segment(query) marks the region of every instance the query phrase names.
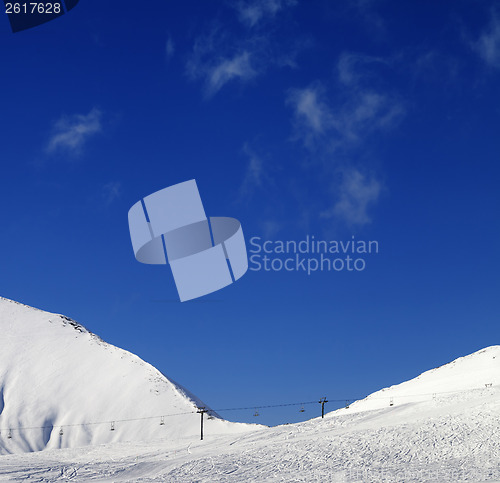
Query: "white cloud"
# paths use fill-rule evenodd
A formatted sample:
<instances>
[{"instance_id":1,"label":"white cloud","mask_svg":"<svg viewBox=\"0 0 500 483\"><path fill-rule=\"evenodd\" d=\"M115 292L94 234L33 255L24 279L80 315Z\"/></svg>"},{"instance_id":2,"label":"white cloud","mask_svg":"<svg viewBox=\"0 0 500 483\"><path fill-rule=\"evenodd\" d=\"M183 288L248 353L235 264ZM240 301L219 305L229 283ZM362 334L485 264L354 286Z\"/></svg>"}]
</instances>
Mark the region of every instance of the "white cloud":
<instances>
[{"instance_id":1,"label":"white cloud","mask_svg":"<svg viewBox=\"0 0 500 483\"><path fill-rule=\"evenodd\" d=\"M260 0L244 1L242 0L236 3L235 7L237 10L240 21L249 27L254 27L266 18L272 18L281 10L286 7L295 5L297 0Z\"/></svg>"},{"instance_id":2,"label":"white cloud","mask_svg":"<svg viewBox=\"0 0 500 483\"><path fill-rule=\"evenodd\" d=\"M173 56L175 51L175 47L173 41L171 37L168 37L168 38L165 45L165 52L167 60L168 60Z\"/></svg>"},{"instance_id":3,"label":"white cloud","mask_svg":"<svg viewBox=\"0 0 500 483\"><path fill-rule=\"evenodd\" d=\"M204 80L205 88L205 92L208 97L215 95L223 86L232 81L238 80L242 82L248 81L257 75L257 71L252 64L252 55L250 51L246 49L240 49L236 54L228 55L221 54L226 48L227 40L224 35L214 28L209 34L198 38L194 45L193 52L186 65L186 71L188 76L194 80L200 79Z\"/></svg>"},{"instance_id":4,"label":"white cloud","mask_svg":"<svg viewBox=\"0 0 500 483\"><path fill-rule=\"evenodd\" d=\"M339 82L344 85L344 97L350 99L341 106L337 124L341 133L350 140L358 140L361 136L373 131L391 127L399 121L404 113L404 106L397 97L375 86L378 81L380 67L387 67L391 62L381 58L348 52L341 54L337 65Z\"/></svg>"},{"instance_id":5,"label":"white cloud","mask_svg":"<svg viewBox=\"0 0 500 483\"><path fill-rule=\"evenodd\" d=\"M232 80L237 79L244 81L251 79L257 74L250 62L250 54L245 51L238 55L237 55L230 59L223 59L206 70L207 91L209 95L213 95L223 87L228 82Z\"/></svg>"},{"instance_id":6,"label":"white cloud","mask_svg":"<svg viewBox=\"0 0 500 483\"><path fill-rule=\"evenodd\" d=\"M404 115L404 108L402 104L391 96L368 89L357 89L342 96L344 103L336 103L327 99L325 93L325 89L317 83L304 89L295 89L289 92L287 104L291 105L294 111L296 135L304 140L305 146L317 148L318 141L322 147L334 148L345 147L360 140L364 136L374 131L387 128L395 124Z\"/></svg>"},{"instance_id":7,"label":"white cloud","mask_svg":"<svg viewBox=\"0 0 500 483\"><path fill-rule=\"evenodd\" d=\"M81 150L88 139L93 135L102 131L101 119L102 115L101 111L94 107L88 114L84 115L78 114L70 116L62 116L54 125L53 133L47 145L47 152L52 153L62 150L74 154L78 154Z\"/></svg>"},{"instance_id":8,"label":"white cloud","mask_svg":"<svg viewBox=\"0 0 500 483\"><path fill-rule=\"evenodd\" d=\"M293 107L295 111L295 115L297 119L306 129L316 133L323 133L332 123L332 116L329 108L323 100L323 89L318 85L302 89L295 89L291 90L287 99L287 103Z\"/></svg>"},{"instance_id":9,"label":"white cloud","mask_svg":"<svg viewBox=\"0 0 500 483\"><path fill-rule=\"evenodd\" d=\"M372 176L370 177L353 168L344 171L340 188L340 193L339 198L331 210L321 213L324 218L338 217L350 225L363 225L371 222L368 212L369 207L377 201L382 188L381 183Z\"/></svg>"},{"instance_id":10,"label":"white cloud","mask_svg":"<svg viewBox=\"0 0 500 483\"><path fill-rule=\"evenodd\" d=\"M240 193L243 196L251 195L256 189L260 189L271 183L271 179L265 167L263 159L259 156L246 144L243 146L243 151L248 157L248 163L245 172L243 182L241 186Z\"/></svg>"},{"instance_id":11,"label":"white cloud","mask_svg":"<svg viewBox=\"0 0 500 483\"><path fill-rule=\"evenodd\" d=\"M475 50L486 63L496 68L500 68L500 20L495 13L493 15L490 24L486 30L481 35L477 41L472 44L473 49Z\"/></svg>"},{"instance_id":12,"label":"white cloud","mask_svg":"<svg viewBox=\"0 0 500 483\"><path fill-rule=\"evenodd\" d=\"M397 122L404 113L404 109L401 103L392 98L388 95L370 91L366 91L359 94L358 98L354 100L351 104L344 107L339 120L340 131L350 140L359 140L361 136L375 130L380 130L390 127Z\"/></svg>"},{"instance_id":13,"label":"white cloud","mask_svg":"<svg viewBox=\"0 0 500 483\"><path fill-rule=\"evenodd\" d=\"M195 38L193 48L186 62L186 74L193 80L204 80L204 90L207 97L213 96L228 84L233 82L246 83L264 72L271 67L287 68L296 68L298 55L311 46L311 40L301 34L290 40L286 41L277 35L275 30L269 29L250 30L237 33L229 29L225 29L220 23L214 21L205 33ZM296 0L242 0L232 4L250 25L257 25L263 18L273 16L287 6L294 5Z\"/></svg>"},{"instance_id":14,"label":"white cloud","mask_svg":"<svg viewBox=\"0 0 500 483\"><path fill-rule=\"evenodd\" d=\"M383 59L345 52L339 59L337 66L337 81L328 86L324 83L316 82L304 88L289 91L286 102L293 110L295 135L314 153L322 180L334 189L335 197L321 214L322 218L340 220L348 224L361 226L370 222L369 210L378 201L383 186L376 176L367 174L359 164L353 162L361 148L367 145L368 137L394 127L405 114L405 106L398 95L384 87L383 70L390 66L391 62Z\"/></svg>"},{"instance_id":15,"label":"white cloud","mask_svg":"<svg viewBox=\"0 0 500 483\"><path fill-rule=\"evenodd\" d=\"M121 196L122 188L122 184L118 181L111 181L103 186L103 197L106 203L106 204L110 204Z\"/></svg>"}]
</instances>

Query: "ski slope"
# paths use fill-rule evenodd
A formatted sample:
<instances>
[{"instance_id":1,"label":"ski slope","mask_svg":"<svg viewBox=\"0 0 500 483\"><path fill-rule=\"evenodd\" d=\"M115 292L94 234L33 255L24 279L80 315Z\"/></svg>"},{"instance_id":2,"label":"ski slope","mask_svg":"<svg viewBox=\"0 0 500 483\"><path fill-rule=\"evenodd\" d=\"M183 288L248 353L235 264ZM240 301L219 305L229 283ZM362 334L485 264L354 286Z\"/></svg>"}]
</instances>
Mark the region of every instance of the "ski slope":
<instances>
[{"instance_id":1,"label":"ski slope","mask_svg":"<svg viewBox=\"0 0 500 483\"><path fill-rule=\"evenodd\" d=\"M53 448L69 448L115 442L148 440L162 438L174 439L199 434L199 416L195 413L198 406L206 406L194 396L135 355L106 343L79 324L67 317L38 310L0 297L0 454L27 452ZM215 434L232 434L256 428L251 425L226 422L213 412L206 419L207 429Z\"/></svg>"},{"instance_id":2,"label":"ski slope","mask_svg":"<svg viewBox=\"0 0 500 483\"><path fill-rule=\"evenodd\" d=\"M226 422L217 417L206 421L205 440L199 440L199 415L194 412L200 401L134 355L105 343L78 324L62 316L40 311L0 298L0 327L3 345L0 354L0 481L46 481L181 482L436 482L500 482L500 346L492 346L425 373L404 383L382 389L349 406L305 422L269 428ZM148 417L155 414L187 413L165 418L164 425L156 418L139 421L117 421L142 415ZM43 424L51 429L22 429L8 437L5 429ZM117 419L114 431L109 426L110 419ZM97 420L104 423L95 425L83 424Z\"/></svg>"},{"instance_id":3,"label":"ski slope","mask_svg":"<svg viewBox=\"0 0 500 483\"><path fill-rule=\"evenodd\" d=\"M340 410L310 421L236 435L208 435L204 441L189 437L174 441L167 439L145 443L119 443L75 449L55 450L19 455L0 456L0 481L102 481L125 482L286 482L461 482L500 481L500 391L498 386L439 396L432 400L406 403L373 410Z\"/></svg>"}]
</instances>

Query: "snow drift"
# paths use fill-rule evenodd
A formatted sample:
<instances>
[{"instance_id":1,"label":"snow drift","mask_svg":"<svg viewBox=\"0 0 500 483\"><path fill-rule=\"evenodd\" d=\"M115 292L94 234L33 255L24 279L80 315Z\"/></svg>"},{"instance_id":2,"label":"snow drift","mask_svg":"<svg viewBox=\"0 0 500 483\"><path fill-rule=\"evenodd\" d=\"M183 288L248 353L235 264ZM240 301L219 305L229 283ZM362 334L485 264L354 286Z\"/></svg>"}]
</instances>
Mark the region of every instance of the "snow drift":
<instances>
[{"instance_id":1,"label":"snow drift","mask_svg":"<svg viewBox=\"0 0 500 483\"><path fill-rule=\"evenodd\" d=\"M206 406L191 394L135 355L104 342L81 325L65 316L46 312L0 297L0 454L37 451L50 448L65 448L114 442L152 440L162 438L174 439L199 435L200 415L195 413L198 406ZM212 412L205 416L206 431L215 434L239 433L257 426L227 422Z\"/></svg>"}]
</instances>

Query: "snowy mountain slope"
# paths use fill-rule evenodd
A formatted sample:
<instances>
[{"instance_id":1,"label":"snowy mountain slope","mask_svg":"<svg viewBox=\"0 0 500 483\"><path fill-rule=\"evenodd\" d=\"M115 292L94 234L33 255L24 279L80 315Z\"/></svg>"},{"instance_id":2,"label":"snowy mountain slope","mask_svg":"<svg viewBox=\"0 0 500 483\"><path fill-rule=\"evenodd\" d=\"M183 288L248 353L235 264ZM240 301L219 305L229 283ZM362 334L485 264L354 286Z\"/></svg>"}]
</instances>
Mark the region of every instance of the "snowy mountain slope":
<instances>
[{"instance_id":1,"label":"snowy mountain slope","mask_svg":"<svg viewBox=\"0 0 500 483\"><path fill-rule=\"evenodd\" d=\"M236 435L209 435L203 442L195 437L146 443L127 443L17 455L0 456L0 481L63 481L164 482L263 482L272 481L295 482L346 482L443 483L500 481L500 388L497 383L499 347L493 346L457 360L404 383L378 392L346 408L303 423L282 426ZM448 392L424 398L437 384ZM394 395L394 405L390 407L387 399L390 389ZM369 408L377 404L381 393L384 407ZM481 387L486 380L494 382L492 387ZM398 403L399 395L407 398L405 402Z\"/></svg>"},{"instance_id":2,"label":"snowy mountain slope","mask_svg":"<svg viewBox=\"0 0 500 483\"><path fill-rule=\"evenodd\" d=\"M443 404L452 401L462 400L464 404L466 400L471 399L474 405L477 398L490 394L492 386L500 386L500 346L496 345L486 348L464 357L459 358L442 366L425 372L415 378L397 385L382 389L363 399L350 404L349 409L340 409L334 414L351 414L355 412L374 410L390 407L396 408L413 403L429 401L435 401L436 405ZM420 412L422 407L418 406Z\"/></svg>"},{"instance_id":3,"label":"snowy mountain slope","mask_svg":"<svg viewBox=\"0 0 500 483\"><path fill-rule=\"evenodd\" d=\"M205 405L185 390L135 355L106 343L79 324L64 316L45 312L0 297L0 454L34 451L50 448L73 447L121 441L142 441L167 437L171 439L199 434L200 416L196 412L196 405ZM212 419L205 417L207 430L213 433L236 433L256 428L249 425L230 423L221 419L214 412ZM157 417L136 421L120 421L152 416Z\"/></svg>"}]
</instances>

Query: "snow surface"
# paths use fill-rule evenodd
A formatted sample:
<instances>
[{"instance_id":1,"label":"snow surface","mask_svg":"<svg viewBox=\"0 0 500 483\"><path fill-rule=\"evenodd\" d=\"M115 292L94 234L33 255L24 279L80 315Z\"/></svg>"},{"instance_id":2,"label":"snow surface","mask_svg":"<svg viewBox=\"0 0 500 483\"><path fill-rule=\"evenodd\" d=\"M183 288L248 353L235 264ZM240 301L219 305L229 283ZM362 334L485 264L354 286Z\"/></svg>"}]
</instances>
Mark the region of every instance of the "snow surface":
<instances>
[{"instance_id":1,"label":"snow surface","mask_svg":"<svg viewBox=\"0 0 500 483\"><path fill-rule=\"evenodd\" d=\"M103 343L100 339L59 316L45 313L33 315L33 309L0 300L0 329L13 339L2 339L3 347L14 346L8 357L0 352L1 426L49 420L54 427L47 442L26 432L6 440L3 428L0 438L5 453L63 446L67 434L73 443L71 448L0 456L0 481L102 481L125 482L339 482L500 482L500 346L492 346L427 372L412 380L381 390L344 408L302 423L265 428L254 425L239 425L215 419L208 421L204 441L199 441L199 415L183 415L160 428L156 419L148 426L120 422L113 433L106 424L98 431L93 427L81 435L81 429L73 436L65 430L60 444L58 429L65 421L103 419L118 413L136 416L140 400L145 414L157 409L193 410L195 403L173 383L135 356ZM94 371L91 377L84 378L88 369ZM81 383L72 383L75 374ZM90 398L88 388L97 393ZM81 444L93 444L85 447L75 447Z\"/></svg>"},{"instance_id":2,"label":"snow surface","mask_svg":"<svg viewBox=\"0 0 500 483\"><path fill-rule=\"evenodd\" d=\"M141 441L162 438L175 439L182 437L199 435L200 415L196 413L197 406L207 406L191 394L135 355L106 343L76 322L64 316L41 311L4 298L0 299L0 454L27 452L53 448L70 448L114 442ZM255 429L255 425L226 422L213 412L211 420L205 415L206 430L218 434L238 433ZM121 421L135 418L151 418L137 421ZM110 431L113 420L115 429ZM162 415L165 423L160 425Z\"/></svg>"}]
</instances>

